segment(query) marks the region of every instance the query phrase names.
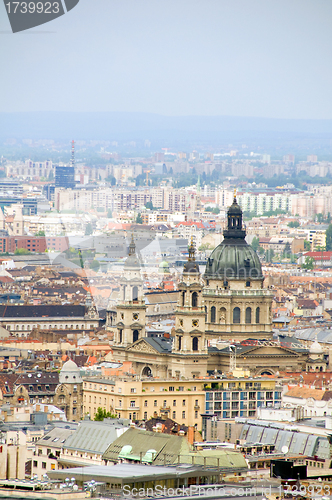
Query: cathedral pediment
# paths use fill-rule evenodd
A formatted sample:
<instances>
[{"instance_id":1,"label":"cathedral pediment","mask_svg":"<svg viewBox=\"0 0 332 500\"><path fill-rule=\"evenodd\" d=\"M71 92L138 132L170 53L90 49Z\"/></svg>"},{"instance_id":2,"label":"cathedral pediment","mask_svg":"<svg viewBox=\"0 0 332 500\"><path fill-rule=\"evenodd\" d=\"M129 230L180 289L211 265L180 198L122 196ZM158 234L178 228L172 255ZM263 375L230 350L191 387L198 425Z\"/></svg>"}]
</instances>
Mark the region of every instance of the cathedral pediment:
<instances>
[{"instance_id":1,"label":"cathedral pediment","mask_svg":"<svg viewBox=\"0 0 332 500\"><path fill-rule=\"evenodd\" d=\"M281 347L275 346L254 346L247 350L243 350L241 353L241 349L237 350L237 357L247 357L256 356L263 357L284 356L293 356L297 358L298 354L296 351L280 346Z\"/></svg>"},{"instance_id":2,"label":"cathedral pediment","mask_svg":"<svg viewBox=\"0 0 332 500\"><path fill-rule=\"evenodd\" d=\"M142 325L138 323L134 322L136 323L132 323L130 326L130 328L134 330L135 329L140 330L144 328L144 325Z\"/></svg>"},{"instance_id":3,"label":"cathedral pediment","mask_svg":"<svg viewBox=\"0 0 332 500\"><path fill-rule=\"evenodd\" d=\"M158 350L153 348L150 344L143 339L140 339L126 349L126 351L134 352L147 353L155 354L159 354Z\"/></svg>"}]
</instances>

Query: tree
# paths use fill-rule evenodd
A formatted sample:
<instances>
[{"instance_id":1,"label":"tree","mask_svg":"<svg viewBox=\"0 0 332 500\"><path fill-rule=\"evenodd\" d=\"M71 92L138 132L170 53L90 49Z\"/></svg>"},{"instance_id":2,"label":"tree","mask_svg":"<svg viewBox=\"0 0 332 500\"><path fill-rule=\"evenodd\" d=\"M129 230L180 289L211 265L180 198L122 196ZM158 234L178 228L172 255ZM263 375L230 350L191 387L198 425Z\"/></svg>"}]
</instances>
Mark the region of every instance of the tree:
<instances>
[{"instance_id":1,"label":"tree","mask_svg":"<svg viewBox=\"0 0 332 500\"><path fill-rule=\"evenodd\" d=\"M94 421L102 421L106 418L117 418L117 415L113 414L109 411L105 411L107 410L100 407L98 407L97 411L95 414Z\"/></svg>"},{"instance_id":2,"label":"tree","mask_svg":"<svg viewBox=\"0 0 332 500\"><path fill-rule=\"evenodd\" d=\"M116 185L116 178L114 176L110 175L104 179L106 180L104 181L111 183L112 187L114 185Z\"/></svg>"},{"instance_id":3,"label":"tree","mask_svg":"<svg viewBox=\"0 0 332 500\"><path fill-rule=\"evenodd\" d=\"M136 218L136 223L139 224L143 224L143 220L141 216L141 214L138 214Z\"/></svg>"},{"instance_id":4,"label":"tree","mask_svg":"<svg viewBox=\"0 0 332 500\"><path fill-rule=\"evenodd\" d=\"M326 231L326 251L331 251L332 249L332 224L329 224L329 225Z\"/></svg>"},{"instance_id":5,"label":"tree","mask_svg":"<svg viewBox=\"0 0 332 500\"><path fill-rule=\"evenodd\" d=\"M275 254L273 249L267 249L265 253L265 258L267 262L272 262Z\"/></svg>"},{"instance_id":6,"label":"tree","mask_svg":"<svg viewBox=\"0 0 332 500\"><path fill-rule=\"evenodd\" d=\"M287 259L291 257L291 247L289 242L288 241L285 245L283 252L283 258L287 258Z\"/></svg>"},{"instance_id":7,"label":"tree","mask_svg":"<svg viewBox=\"0 0 332 500\"><path fill-rule=\"evenodd\" d=\"M261 254L261 257L264 253L264 248L260 246L259 245L258 252L260 256Z\"/></svg>"},{"instance_id":8,"label":"tree","mask_svg":"<svg viewBox=\"0 0 332 500\"><path fill-rule=\"evenodd\" d=\"M14 254L17 255L25 255L30 254L30 251L24 248L16 248Z\"/></svg>"},{"instance_id":9,"label":"tree","mask_svg":"<svg viewBox=\"0 0 332 500\"><path fill-rule=\"evenodd\" d=\"M93 227L91 223L89 222L86 226L85 231L85 235L92 235L93 233Z\"/></svg>"},{"instance_id":10,"label":"tree","mask_svg":"<svg viewBox=\"0 0 332 500\"><path fill-rule=\"evenodd\" d=\"M45 236L45 231L41 231L43 230L39 231L36 233L35 232L35 236Z\"/></svg>"},{"instance_id":11,"label":"tree","mask_svg":"<svg viewBox=\"0 0 332 500\"><path fill-rule=\"evenodd\" d=\"M313 257L307 256L305 258L305 263L303 263L301 267L304 269L311 270L315 269L314 268L314 263L315 261Z\"/></svg>"},{"instance_id":12,"label":"tree","mask_svg":"<svg viewBox=\"0 0 332 500\"><path fill-rule=\"evenodd\" d=\"M146 209L154 210L153 204L152 201L150 201L145 204Z\"/></svg>"},{"instance_id":13,"label":"tree","mask_svg":"<svg viewBox=\"0 0 332 500\"><path fill-rule=\"evenodd\" d=\"M198 249L200 251L212 250L213 248L210 243L204 243L206 244L202 244Z\"/></svg>"},{"instance_id":14,"label":"tree","mask_svg":"<svg viewBox=\"0 0 332 500\"><path fill-rule=\"evenodd\" d=\"M252 241L251 245L255 252L257 252L259 247L259 238L255 236Z\"/></svg>"},{"instance_id":15,"label":"tree","mask_svg":"<svg viewBox=\"0 0 332 500\"><path fill-rule=\"evenodd\" d=\"M310 242L307 240L305 240L304 243L304 249L308 251L310 251L311 247Z\"/></svg>"},{"instance_id":16,"label":"tree","mask_svg":"<svg viewBox=\"0 0 332 500\"><path fill-rule=\"evenodd\" d=\"M300 226L300 225L299 221L291 221L288 223L288 227L292 228L296 228Z\"/></svg>"},{"instance_id":17,"label":"tree","mask_svg":"<svg viewBox=\"0 0 332 500\"><path fill-rule=\"evenodd\" d=\"M95 260L93 260L90 265L90 269L91 269L97 272L99 270L100 266L100 265L99 261Z\"/></svg>"}]
</instances>

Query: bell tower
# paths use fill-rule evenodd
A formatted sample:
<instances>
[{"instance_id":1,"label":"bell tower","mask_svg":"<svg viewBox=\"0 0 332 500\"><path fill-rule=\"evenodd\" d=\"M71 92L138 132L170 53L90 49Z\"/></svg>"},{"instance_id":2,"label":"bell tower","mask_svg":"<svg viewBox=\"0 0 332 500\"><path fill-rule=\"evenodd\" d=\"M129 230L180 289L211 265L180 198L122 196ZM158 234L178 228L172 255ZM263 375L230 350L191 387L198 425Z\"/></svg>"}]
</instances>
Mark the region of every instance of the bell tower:
<instances>
[{"instance_id":1,"label":"bell tower","mask_svg":"<svg viewBox=\"0 0 332 500\"><path fill-rule=\"evenodd\" d=\"M141 277L141 272L139 260L137 256L133 235L129 247L129 253L124 265L124 272L120 282L120 301L116 308L116 321L114 335L114 345L125 347L135 342L139 339L145 336L146 308L143 291L143 281Z\"/></svg>"},{"instance_id":2,"label":"bell tower","mask_svg":"<svg viewBox=\"0 0 332 500\"><path fill-rule=\"evenodd\" d=\"M195 260L195 247L192 239L189 248L189 256L183 270L182 279L178 286L179 296L177 307L175 314L175 336L172 351L173 353L192 354L207 354L207 347L205 339L205 312L202 288L201 276L197 262Z\"/></svg>"}]
</instances>

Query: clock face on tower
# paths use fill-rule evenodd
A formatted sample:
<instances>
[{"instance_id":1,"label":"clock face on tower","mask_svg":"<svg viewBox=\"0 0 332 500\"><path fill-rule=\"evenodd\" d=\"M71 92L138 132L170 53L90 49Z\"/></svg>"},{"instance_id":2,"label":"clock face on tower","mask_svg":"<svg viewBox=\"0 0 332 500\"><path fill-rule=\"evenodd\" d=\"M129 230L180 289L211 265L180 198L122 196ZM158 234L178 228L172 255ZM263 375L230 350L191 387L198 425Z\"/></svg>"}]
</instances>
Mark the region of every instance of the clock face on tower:
<instances>
[{"instance_id":1,"label":"clock face on tower","mask_svg":"<svg viewBox=\"0 0 332 500\"><path fill-rule=\"evenodd\" d=\"M136 320L140 319L139 318L139 314L138 313L134 313L133 315L133 319Z\"/></svg>"}]
</instances>

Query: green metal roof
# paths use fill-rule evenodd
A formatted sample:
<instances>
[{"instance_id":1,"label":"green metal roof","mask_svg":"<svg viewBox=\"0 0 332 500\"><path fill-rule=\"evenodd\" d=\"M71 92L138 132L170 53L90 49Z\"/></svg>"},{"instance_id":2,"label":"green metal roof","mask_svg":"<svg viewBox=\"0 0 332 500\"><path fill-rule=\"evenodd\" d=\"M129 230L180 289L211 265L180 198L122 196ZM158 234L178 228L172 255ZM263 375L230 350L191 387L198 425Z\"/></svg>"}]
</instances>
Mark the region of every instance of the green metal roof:
<instances>
[{"instance_id":1,"label":"green metal roof","mask_svg":"<svg viewBox=\"0 0 332 500\"><path fill-rule=\"evenodd\" d=\"M179 455L188 455L190 451L190 447L185 437L147 431L132 428L129 429L110 445L104 454L102 458L116 463L120 458L135 461L141 460L147 463L153 463L154 465L171 464L177 463Z\"/></svg>"}]
</instances>

